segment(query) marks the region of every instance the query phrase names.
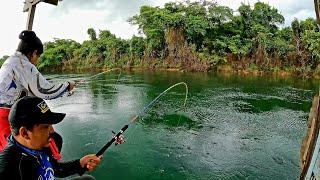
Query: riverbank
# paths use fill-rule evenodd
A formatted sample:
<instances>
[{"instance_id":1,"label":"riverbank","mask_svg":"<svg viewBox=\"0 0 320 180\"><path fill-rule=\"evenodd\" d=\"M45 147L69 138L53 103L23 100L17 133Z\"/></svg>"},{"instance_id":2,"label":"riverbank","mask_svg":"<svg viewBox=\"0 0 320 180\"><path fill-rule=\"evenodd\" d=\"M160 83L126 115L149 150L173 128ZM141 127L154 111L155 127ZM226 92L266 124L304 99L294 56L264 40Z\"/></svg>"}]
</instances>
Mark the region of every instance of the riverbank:
<instances>
[{"instance_id":1,"label":"riverbank","mask_svg":"<svg viewBox=\"0 0 320 180\"><path fill-rule=\"evenodd\" d=\"M220 65L216 66L210 70L202 73L212 73L212 72L223 75L233 75L246 76L261 77L265 76L286 77L290 77L302 79L320 79L320 71L312 72L308 72L302 73L296 70L279 70L279 69L272 71L266 71L254 69L245 69L243 70L239 69L235 69L230 65ZM46 68L41 71L49 73L60 72L74 73L93 72L100 72L109 70L114 68L104 66L99 68L99 66L86 68L85 67L67 66L63 66L63 68ZM172 72L195 72L182 68L166 68L162 67L152 68L144 66L145 67L135 66L125 67L120 68L127 71L152 71L157 72L157 71L161 72L165 71Z\"/></svg>"}]
</instances>

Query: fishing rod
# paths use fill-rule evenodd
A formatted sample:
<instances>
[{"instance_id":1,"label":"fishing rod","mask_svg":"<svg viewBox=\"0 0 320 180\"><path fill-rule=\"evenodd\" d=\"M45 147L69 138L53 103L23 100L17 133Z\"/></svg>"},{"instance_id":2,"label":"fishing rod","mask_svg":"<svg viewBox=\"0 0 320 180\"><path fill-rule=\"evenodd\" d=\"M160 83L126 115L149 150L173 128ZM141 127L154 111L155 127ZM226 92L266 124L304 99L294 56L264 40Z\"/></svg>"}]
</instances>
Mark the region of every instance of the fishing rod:
<instances>
[{"instance_id":1,"label":"fishing rod","mask_svg":"<svg viewBox=\"0 0 320 180\"><path fill-rule=\"evenodd\" d=\"M79 79L75 79L74 82L75 82L75 86L79 86L78 85L86 83L88 80L92 80L97 77L103 74L105 74L109 72L115 71L116 70L120 70L120 72L118 76L118 80L121 75L121 68L112 68L114 69L110 69L94 75L93 76L80 78L80 81ZM74 90L70 91L67 94L67 96L70 96L74 94Z\"/></svg>"},{"instance_id":2,"label":"fishing rod","mask_svg":"<svg viewBox=\"0 0 320 180\"><path fill-rule=\"evenodd\" d=\"M170 87L157 96L156 98L143 108L143 110L131 119L130 123L123 126L119 132L103 147L96 153L96 156L98 156L102 155L115 140L120 137L129 126L130 125L136 122L146 114L159 100L163 95L164 95L170 90L175 87L179 85L184 85L186 89L186 93L184 102L183 106L185 106L187 99L188 91L188 87L186 83L182 82L180 82Z\"/></svg>"},{"instance_id":3,"label":"fishing rod","mask_svg":"<svg viewBox=\"0 0 320 180\"><path fill-rule=\"evenodd\" d=\"M187 105L186 104L187 99L188 95L188 87L186 83L185 82L181 82L176 84L175 84L168 88L157 96L157 97L148 104L136 115L131 119L129 124L124 125L117 134L113 133L116 134L99 150L96 154L97 157L101 156L114 142L120 138L121 138L122 134L127 130L130 125L136 122L141 118L147 113L148 113L151 108L159 101L161 97L165 95L168 91L175 87L180 85L184 85L185 87L185 97L183 106ZM87 170L86 166L85 168L82 168L79 174L82 175L87 171Z\"/></svg>"},{"instance_id":4,"label":"fishing rod","mask_svg":"<svg viewBox=\"0 0 320 180\"><path fill-rule=\"evenodd\" d=\"M78 85L86 82L86 80L91 80L101 75L112 71L119 70L120 70L120 72L118 76L118 80L121 74L121 69L119 68L113 68L94 75L87 78L81 78L77 83L76 81L76 86ZM60 160L62 158L59 152L60 151L57 145L53 139L51 137L50 139L50 144L49 148L51 149L52 155L53 155L55 159ZM72 96L74 94L74 90L71 91L67 91L69 92L65 93L66 95L67 96ZM59 142L60 140L62 145L62 141L61 137L60 137L56 137L55 140L57 140L59 138ZM46 80L50 80L52 79L48 79ZM63 96L65 95L60 95Z\"/></svg>"}]
</instances>

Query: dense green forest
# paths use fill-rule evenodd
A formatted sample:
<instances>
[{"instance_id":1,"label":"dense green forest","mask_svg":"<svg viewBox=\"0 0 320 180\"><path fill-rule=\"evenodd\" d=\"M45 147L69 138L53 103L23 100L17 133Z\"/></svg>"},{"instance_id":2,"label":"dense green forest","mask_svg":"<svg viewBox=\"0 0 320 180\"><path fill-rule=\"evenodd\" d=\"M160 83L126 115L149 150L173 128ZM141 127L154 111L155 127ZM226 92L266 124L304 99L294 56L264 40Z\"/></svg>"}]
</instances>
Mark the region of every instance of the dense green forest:
<instances>
[{"instance_id":1,"label":"dense green forest","mask_svg":"<svg viewBox=\"0 0 320 180\"><path fill-rule=\"evenodd\" d=\"M52 42L45 43L45 51L41 57L39 65L39 69L82 69L124 67L126 68L137 67L161 69L172 68L196 71L222 70L276 72L286 72L295 73L306 76L317 76L320 72L320 33L315 20L311 18L301 21L295 18L290 27L284 27L284 18L278 10L265 3L259 2L251 6L243 3L236 12L226 6L222 6L212 2L187 2L180 3L168 3L163 7L141 6L140 13L127 20L134 25L138 25L141 37L133 36L129 41L117 37L108 30L101 30L97 33L92 27L87 30L89 38L81 44L73 40L67 39L56 39Z\"/></svg>"}]
</instances>

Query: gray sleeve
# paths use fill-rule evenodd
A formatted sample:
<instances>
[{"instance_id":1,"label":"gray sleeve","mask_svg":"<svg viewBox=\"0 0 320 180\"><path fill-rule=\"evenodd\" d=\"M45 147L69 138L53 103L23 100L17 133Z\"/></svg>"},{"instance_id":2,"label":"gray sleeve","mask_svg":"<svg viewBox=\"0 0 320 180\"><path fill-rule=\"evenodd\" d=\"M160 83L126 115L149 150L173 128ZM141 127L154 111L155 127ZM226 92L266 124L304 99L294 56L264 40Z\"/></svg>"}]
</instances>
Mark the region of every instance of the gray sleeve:
<instances>
[{"instance_id":1,"label":"gray sleeve","mask_svg":"<svg viewBox=\"0 0 320 180\"><path fill-rule=\"evenodd\" d=\"M25 74L24 72L24 77L25 83L21 83L26 86L25 88L31 93L35 96L46 100L53 99L57 98L61 96L67 91L68 91L69 84L68 82L62 83L57 83L57 84L47 81L34 65L27 67L24 68Z\"/></svg>"}]
</instances>

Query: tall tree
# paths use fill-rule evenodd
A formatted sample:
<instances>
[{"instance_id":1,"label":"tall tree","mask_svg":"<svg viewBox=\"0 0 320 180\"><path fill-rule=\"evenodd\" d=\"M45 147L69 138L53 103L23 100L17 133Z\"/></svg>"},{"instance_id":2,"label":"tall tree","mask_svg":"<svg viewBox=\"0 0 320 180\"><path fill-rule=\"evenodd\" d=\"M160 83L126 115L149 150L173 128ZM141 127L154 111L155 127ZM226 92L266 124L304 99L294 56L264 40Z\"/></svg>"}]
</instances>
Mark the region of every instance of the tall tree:
<instances>
[{"instance_id":1,"label":"tall tree","mask_svg":"<svg viewBox=\"0 0 320 180\"><path fill-rule=\"evenodd\" d=\"M96 40L97 39L96 32L93 28L89 28L87 31L87 33L89 36L91 40Z\"/></svg>"}]
</instances>

